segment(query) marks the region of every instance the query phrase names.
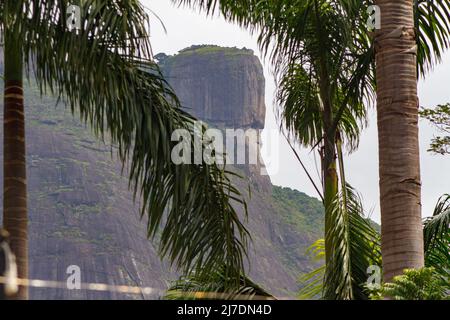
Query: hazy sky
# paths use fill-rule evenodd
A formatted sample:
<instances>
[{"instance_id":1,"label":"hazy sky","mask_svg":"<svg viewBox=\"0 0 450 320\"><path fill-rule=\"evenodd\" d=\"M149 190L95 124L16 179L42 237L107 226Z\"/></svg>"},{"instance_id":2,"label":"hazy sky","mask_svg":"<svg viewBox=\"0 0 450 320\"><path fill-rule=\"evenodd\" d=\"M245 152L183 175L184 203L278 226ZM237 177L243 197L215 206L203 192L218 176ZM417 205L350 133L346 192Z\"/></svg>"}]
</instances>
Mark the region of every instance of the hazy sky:
<instances>
[{"instance_id":1,"label":"hazy sky","mask_svg":"<svg viewBox=\"0 0 450 320\"><path fill-rule=\"evenodd\" d=\"M256 41L256 36L251 36L248 31L244 30L237 26L226 22L221 17L207 18L203 12L194 11L183 7L179 8L172 5L170 0L144 0L143 3L160 17L167 29L166 33L158 20L152 16L151 31L151 39L154 53L164 52L168 54L175 54L180 50L194 44L212 44L240 48L244 47L253 49L260 58L264 66L266 81L266 129L274 129L278 128L274 115L275 106L273 100L275 89L274 81L270 71L270 64L262 59ZM362 195L366 210L374 220L379 221L378 154L378 149L375 112L371 109L370 114L369 127L364 131L358 151L348 156L345 163L347 179ZM423 216L430 215L439 196L445 193L450 193L450 156L445 157L426 153L431 138L439 133L424 120L420 121L420 129ZM278 173L270 176L274 184L294 188L313 196L317 197L316 193L293 154L288 145L280 138L280 145L278 157L279 167ZM434 72L428 75L426 81L421 81L419 87L419 94L421 105L430 107L438 104L450 102L450 54L446 54L443 63L435 68ZM302 158L309 169L319 181L315 163L314 154L307 150L298 148Z\"/></svg>"}]
</instances>

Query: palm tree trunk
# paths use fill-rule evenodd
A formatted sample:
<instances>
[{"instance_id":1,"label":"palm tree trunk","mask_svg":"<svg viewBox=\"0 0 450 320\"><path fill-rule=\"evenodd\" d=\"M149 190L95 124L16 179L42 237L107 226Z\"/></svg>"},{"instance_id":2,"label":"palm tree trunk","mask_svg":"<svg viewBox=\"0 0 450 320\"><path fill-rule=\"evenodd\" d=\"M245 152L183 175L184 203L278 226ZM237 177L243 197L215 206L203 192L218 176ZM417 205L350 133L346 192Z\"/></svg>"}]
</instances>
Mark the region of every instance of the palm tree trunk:
<instances>
[{"instance_id":1,"label":"palm tree trunk","mask_svg":"<svg viewBox=\"0 0 450 320\"><path fill-rule=\"evenodd\" d=\"M420 168L418 134L418 106L416 60L416 46L413 12L413 0L376 0L376 4L381 8L381 29L376 32L377 110L378 114L380 197L382 231L382 250L384 281L390 281L394 276L402 273L405 268L419 268L424 266L422 225L421 220L421 191Z\"/></svg>"},{"instance_id":2,"label":"palm tree trunk","mask_svg":"<svg viewBox=\"0 0 450 320\"><path fill-rule=\"evenodd\" d=\"M10 243L12 251L16 257L19 278L28 278L28 239L27 195L26 172L24 105L22 70L23 62L21 48L6 31L5 37L4 60L5 67L4 80L5 86L4 95L4 170L3 174L4 180L3 203L3 220L4 228L10 233ZM15 298L20 299L27 299L28 294L26 287L20 287L19 292Z\"/></svg>"},{"instance_id":3,"label":"palm tree trunk","mask_svg":"<svg viewBox=\"0 0 450 320\"><path fill-rule=\"evenodd\" d=\"M324 126L323 133L324 141L322 162L323 178L323 186L325 217L325 256L326 274L331 274L332 263L330 263L333 252L333 240L330 236L330 231L334 223L332 216L333 202L339 191L336 156L335 136L337 132L329 132L333 122L332 104L331 99L329 80L325 59L321 59L320 68L321 79L323 79L320 84L320 94L323 105L323 116ZM328 300L335 300L336 298L334 285L325 286L324 298Z\"/></svg>"},{"instance_id":4,"label":"palm tree trunk","mask_svg":"<svg viewBox=\"0 0 450 320\"><path fill-rule=\"evenodd\" d=\"M325 142L323 162L324 176L324 197L325 219L325 252L326 268L333 268L330 262L333 249L332 239L329 235L329 231L332 227L334 222L332 218L331 211L333 207L333 202L339 191L335 148L334 139L329 139L329 137L325 137ZM335 300L334 287L333 285L324 287L328 290L324 291L324 298L328 300Z\"/></svg>"}]
</instances>

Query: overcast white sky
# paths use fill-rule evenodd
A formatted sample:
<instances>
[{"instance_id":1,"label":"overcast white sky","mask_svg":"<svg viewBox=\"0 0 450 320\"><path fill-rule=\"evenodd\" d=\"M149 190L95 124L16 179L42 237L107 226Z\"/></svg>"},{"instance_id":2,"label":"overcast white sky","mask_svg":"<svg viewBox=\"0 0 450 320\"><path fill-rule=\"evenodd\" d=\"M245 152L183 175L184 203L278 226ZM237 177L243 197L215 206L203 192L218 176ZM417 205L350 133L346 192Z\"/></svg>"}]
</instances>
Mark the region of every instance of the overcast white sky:
<instances>
[{"instance_id":1,"label":"overcast white sky","mask_svg":"<svg viewBox=\"0 0 450 320\"><path fill-rule=\"evenodd\" d=\"M208 18L202 13L186 8L173 6L169 0L144 0L143 3L160 17L167 30L167 34L156 18L152 18L151 29L151 39L154 53L163 52L167 54L174 54L182 49L195 44L212 44L231 47L244 47L253 49L260 58L264 66L266 81L266 129L274 129L278 127L275 120L273 98L275 90L274 80L270 72L270 65L261 58L255 37L239 27L226 22L220 17ZM375 221L379 221L378 154L376 123L376 116L373 109L370 116L369 127L364 131L358 151L347 157L346 164L346 172L349 182L361 193L364 200L365 209ZM431 138L439 133L425 121L421 119L420 131L423 216L430 215L439 196L445 193L450 193L450 156L445 157L426 153ZM276 185L286 186L297 189L309 195L317 197L316 193L293 154L288 145L280 138L280 148L278 157L279 165L278 173L271 175L272 182ZM428 75L426 81L421 81L419 87L419 95L422 106L430 106L450 102L450 54L446 54L443 63L435 68L434 72ZM299 148L302 158L318 182L313 153Z\"/></svg>"}]
</instances>

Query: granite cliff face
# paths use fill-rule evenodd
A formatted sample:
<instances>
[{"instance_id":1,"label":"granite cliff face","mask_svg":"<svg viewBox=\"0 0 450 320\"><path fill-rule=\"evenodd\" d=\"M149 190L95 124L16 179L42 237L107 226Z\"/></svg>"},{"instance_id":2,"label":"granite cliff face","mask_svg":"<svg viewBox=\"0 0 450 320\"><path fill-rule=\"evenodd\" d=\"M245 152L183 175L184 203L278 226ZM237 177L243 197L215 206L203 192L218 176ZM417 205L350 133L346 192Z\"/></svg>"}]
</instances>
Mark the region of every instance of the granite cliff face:
<instances>
[{"instance_id":1,"label":"granite cliff face","mask_svg":"<svg viewBox=\"0 0 450 320\"><path fill-rule=\"evenodd\" d=\"M155 56L165 77L177 95L183 108L197 118L207 122L209 126L222 129L246 130L253 129L258 136L256 145L235 139L235 150L245 150L246 163L235 166L242 169L257 189L271 192L271 184L268 176L262 175L264 162L260 155L261 130L264 129L266 109L265 100L265 80L262 66L258 58L254 55L253 51L248 49L228 48L210 45L188 47L172 57L162 53ZM255 153L258 158L258 163L249 164L250 153ZM236 164L236 155L232 162ZM224 131L224 139L228 138Z\"/></svg>"},{"instance_id":2,"label":"granite cliff face","mask_svg":"<svg viewBox=\"0 0 450 320\"><path fill-rule=\"evenodd\" d=\"M218 127L263 129L265 120L265 81L261 64L258 58L254 55L252 50L232 48L223 48L215 46L193 46L180 51L176 56L168 56L161 54L156 56L161 66L165 76L177 94L183 106L198 118Z\"/></svg>"},{"instance_id":3,"label":"granite cliff face","mask_svg":"<svg viewBox=\"0 0 450 320\"><path fill-rule=\"evenodd\" d=\"M146 239L146 219L140 220L137 205L133 204L131 192L127 189L127 179L121 175L121 164L115 159L111 159L111 146L98 141L63 105L56 105L56 99L49 97L40 98L37 87L32 84L26 88L27 143L30 232L30 278L67 281L67 266L78 265L81 269L83 282L95 282L156 287L164 290L177 275L167 264L161 261L152 242ZM249 273L253 279L278 296L293 296L298 287L297 277L312 268L311 262L305 255L306 248L318 238L322 237L323 211L319 201L297 191L271 186L269 179L245 168L237 168L243 171L251 182L252 196L249 202L249 215L247 224L253 239L249 253L250 257ZM262 128L264 124L264 82L260 62L250 51L215 47L209 48L203 47L184 51L179 55L160 60L164 68L170 67L169 80L185 105L191 108L194 114L214 125L224 127ZM73 290L33 289L30 297L36 299L142 299L157 298L161 292L150 296ZM238 180L238 186L243 191L248 188L248 181ZM217 97L218 92L223 92L221 99ZM260 186L269 183L270 188ZM184 82L179 75L185 75Z\"/></svg>"}]
</instances>

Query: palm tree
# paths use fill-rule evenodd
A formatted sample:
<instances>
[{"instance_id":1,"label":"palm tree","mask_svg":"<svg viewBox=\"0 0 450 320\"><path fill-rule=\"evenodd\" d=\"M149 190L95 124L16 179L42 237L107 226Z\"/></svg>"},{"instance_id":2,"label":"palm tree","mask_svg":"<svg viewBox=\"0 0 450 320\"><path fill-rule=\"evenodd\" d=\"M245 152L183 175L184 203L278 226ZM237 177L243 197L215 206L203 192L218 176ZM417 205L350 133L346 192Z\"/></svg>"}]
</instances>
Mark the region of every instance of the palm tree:
<instances>
[{"instance_id":1,"label":"palm tree","mask_svg":"<svg viewBox=\"0 0 450 320\"><path fill-rule=\"evenodd\" d=\"M282 5L269 25L262 26L262 42L267 46L276 37L275 49L272 53L272 58L281 79L278 84L278 102L281 106L280 117L285 126L302 145L318 149L321 162L322 173L323 201L325 209L325 273L323 297L327 299L361 299L366 298L361 285L366 277L365 271L370 264L377 259L370 244L377 240L369 223L361 216L362 208L353 196L352 190L347 188L342 157L342 141L347 142L351 151L357 147L360 127L364 125L366 115L363 98L370 100L373 89L372 67L368 37L359 32L360 17L357 8L348 8L341 5L339 1L286 1L285 6L298 9L285 14Z\"/></svg>"},{"instance_id":2,"label":"palm tree","mask_svg":"<svg viewBox=\"0 0 450 320\"><path fill-rule=\"evenodd\" d=\"M9 31L5 30L5 46L9 51L5 51L4 60L5 65L4 76L4 140L4 163L3 172L4 176L3 209L3 222L4 228L11 234L11 248L16 257L18 269L18 275L24 278L28 278L27 205L26 167L25 146L25 131L24 112L23 91L22 68L22 52L18 44L14 41L13 36ZM21 286L21 295L25 297L25 289Z\"/></svg>"},{"instance_id":3,"label":"palm tree","mask_svg":"<svg viewBox=\"0 0 450 320\"><path fill-rule=\"evenodd\" d=\"M389 282L394 276L402 274L404 269L419 268L424 266L423 241L421 215L421 189L418 132L418 112L419 102L417 94L417 66L432 62L432 52L439 58L442 47L448 47L450 7L448 1L379 0L378 0L374 3L380 7L382 17L380 30L375 32L376 54L377 101L379 148L380 201L382 228L381 232L384 280ZM418 25L424 32L420 34L415 33Z\"/></svg>"},{"instance_id":4,"label":"palm tree","mask_svg":"<svg viewBox=\"0 0 450 320\"><path fill-rule=\"evenodd\" d=\"M348 142L356 142L359 131L357 121L364 119L364 109L361 98L369 96L372 90L371 65L375 58L374 52L375 47L367 44L367 28L365 24L367 17L361 16L370 3L366 2L346 0L336 1L302 0L282 1L260 1L246 0L242 1L214 0L172 0L176 2L200 7L209 13L220 10L227 19L248 27L259 34L258 40L263 52L268 52L274 46L271 56L279 78L278 100L283 107L281 117L293 134L302 144L315 147L322 143L323 150L321 154L324 190L324 202L327 214L326 232L329 236L325 244L330 274L335 270L330 262L333 244L342 248L343 237L338 238L337 218L332 212L340 212L335 206L339 188L336 159L339 154L337 147L341 142L341 134ZM449 16L448 3L444 0L433 1L417 0L415 10L415 18L413 22L420 31L414 39L418 45L418 70L424 72L435 62L434 58L439 59L443 48L448 45L449 24L445 23ZM341 180L342 199L345 200L345 180L342 173ZM331 288L329 298L335 296L335 291ZM397 75L390 74L393 82ZM342 286L339 282L330 286ZM344 272L340 280L345 281ZM345 203L340 208L347 208Z\"/></svg>"},{"instance_id":5,"label":"palm tree","mask_svg":"<svg viewBox=\"0 0 450 320\"><path fill-rule=\"evenodd\" d=\"M153 238L160 229L160 252L187 275L195 271L197 276L207 276L212 271L222 267L229 283L238 283L242 274L248 233L238 216L237 209L242 204L246 214L246 207L240 193L231 183L227 172L215 165L175 165L171 160L171 151L174 146L170 138L174 129L185 129L192 135L198 134L193 125L195 120L183 111L174 93L162 77L157 66L152 60L147 30L148 17L138 0L117 1L103 0L78 1L81 8L80 29L68 31L66 21L67 8L75 1L55 0L7 0L0 3L0 30L4 37L5 90L4 99L4 203L3 222L11 237L11 247L17 258L19 278L28 278L26 168L24 103L22 77L24 68L28 77L32 73L43 94L52 93L68 104L73 112L77 111L102 139L108 134L111 140L118 148L118 155L127 171L135 197L141 200L142 216L148 215L148 235ZM27 290L22 286L17 298L27 298Z\"/></svg>"},{"instance_id":6,"label":"palm tree","mask_svg":"<svg viewBox=\"0 0 450 320\"><path fill-rule=\"evenodd\" d=\"M349 7L342 5L340 1L316 0L285 0L281 1L244 1L237 3L220 2L227 18L258 30L260 47L264 53L269 54L275 69L278 85L277 101L281 106L280 118L293 137L303 145L319 149L322 168L322 185L323 199L326 215L325 222L326 282L324 296L329 299L350 299L364 296L360 283L364 281L365 271L373 259L370 245L360 245L350 249L350 232L354 235L358 228L349 228L349 221L355 216L359 217L352 220L357 221L366 226L367 222L360 217L360 207L351 202L352 197L346 197L347 190L342 161L339 165L337 160L341 149L342 140L347 141L351 150L356 147L361 126L365 121L365 109L362 99L371 97L373 82L371 70L372 60L368 36L360 32L361 18L359 12L362 7ZM198 1L208 10L213 10L214 4L210 1ZM369 226L358 230L370 231L364 238L374 240ZM359 254L363 259L352 259L351 255ZM357 271L362 278L351 271ZM339 175L341 182L341 189L339 185Z\"/></svg>"},{"instance_id":7,"label":"palm tree","mask_svg":"<svg viewBox=\"0 0 450 320\"><path fill-rule=\"evenodd\" d=\"M379 287L367 287L367 293L370 293L371 298L377 298L381 299L386 296L404 299L408 299L407 295L416 299L427 299L424 295L424 289L439 299L444 295L448 296L450 285L450 201L450 195L446 194L439 199L436 205L432 216L425 219L423 223L425 268L420 270L415 270L407 269L404 275L394 277L394 283L386 283ZM300 280L305 284L299 292L300 298L309 299L319 296L323 290L323 284L322 280L325 273L325 266L322 266L302 276ZM324 239L319 239L307 250L313 260L323 260L325 255ZM373 246L377 253L380 249L378 243L374 242ZM445 292L440 293L440 288L444 289ZM361 242L354 240L353 244ZM357 231L362 227L356 226ZM420 280L425 276L426 280Z\"/></svg>"},{"instance_id":8,"label":"palm tree","mask_svg":"<svg viewBox=\"0 0 450 320\"><path fill-rule=\"evenodd\" d=\"M418 109L416 59L417 50L415 33L413 1L409 0L392 1L386 0L375 1L383 13L381 29L376 33L375 40L377 44L376 60L377 68L377 102L379 149L380 201L382 226L382 249L384 277L385 281L391 281L394 276L402 274L404 269L418 269L424 266L423 245L423 239L421 227L421 191L420 168L418 133Z\"/></svg>"}]
</instances>

